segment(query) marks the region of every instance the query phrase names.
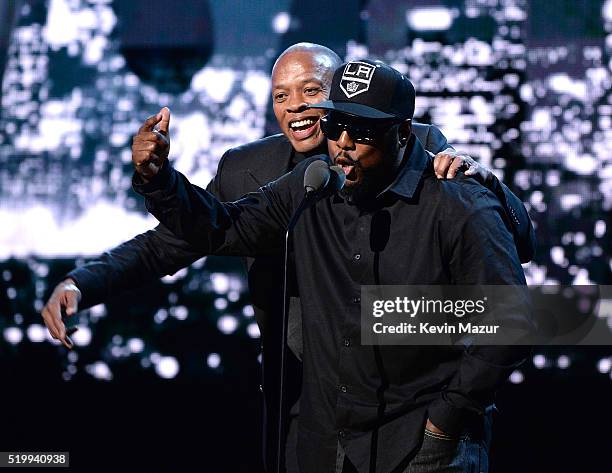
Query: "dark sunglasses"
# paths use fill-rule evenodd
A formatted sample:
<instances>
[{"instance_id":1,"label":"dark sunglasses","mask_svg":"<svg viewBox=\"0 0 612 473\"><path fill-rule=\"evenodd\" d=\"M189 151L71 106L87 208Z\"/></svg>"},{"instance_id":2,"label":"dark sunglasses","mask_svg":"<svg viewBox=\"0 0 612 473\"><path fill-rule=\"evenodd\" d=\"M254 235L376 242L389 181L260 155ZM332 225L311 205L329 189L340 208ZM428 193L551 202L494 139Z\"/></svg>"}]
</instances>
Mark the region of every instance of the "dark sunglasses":
<instances>
[{"instance_id":1,"label":"dark sunglasses","mask_svg":"<svg viewBox=\"0 0 612 473\"><path fill-rule=\"evenodd\" d=\"M356 118L343 114L331 112L320 118L320 126L321 130L326 137L333 141L337 141L345 130L352 140L357 143L366 144L373 144L381 141L387 131L394 125L401 122L394 120L371 120Z\"/></svg>"}]
</instances>

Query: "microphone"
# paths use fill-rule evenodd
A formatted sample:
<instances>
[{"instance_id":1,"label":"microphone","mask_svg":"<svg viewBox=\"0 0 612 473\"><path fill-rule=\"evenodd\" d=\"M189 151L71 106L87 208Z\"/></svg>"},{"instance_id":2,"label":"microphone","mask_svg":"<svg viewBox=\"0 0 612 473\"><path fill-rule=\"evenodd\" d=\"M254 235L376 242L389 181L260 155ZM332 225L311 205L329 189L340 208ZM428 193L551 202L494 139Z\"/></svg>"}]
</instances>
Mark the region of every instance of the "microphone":
<instances>
[{"instance_id":1,"label":"microphone","mask_svg":"<svg viewBox=\"0 0 612 473\"><path fill-rule=\"evenodd\" d=\"M305 193L307 198L325 189L334 192L341 190L343 188L346 178L345 174L340 166L329 166L327 162L321 159L318 159L310 164L307 168L304 175L304 185Z\"/></svg>"},{"instance_id":2,"label":"microphone","mask_svg":"<svg viewBox=\"0 0 612 473\"><path fill-rule=\"evenodd\" d=\"M330 172L328 164L322 160L315 160L307 168L304 175L304 188L307 196L317 192L324 188L328 183L330 179Z\"/></svg>"}]
</instances>

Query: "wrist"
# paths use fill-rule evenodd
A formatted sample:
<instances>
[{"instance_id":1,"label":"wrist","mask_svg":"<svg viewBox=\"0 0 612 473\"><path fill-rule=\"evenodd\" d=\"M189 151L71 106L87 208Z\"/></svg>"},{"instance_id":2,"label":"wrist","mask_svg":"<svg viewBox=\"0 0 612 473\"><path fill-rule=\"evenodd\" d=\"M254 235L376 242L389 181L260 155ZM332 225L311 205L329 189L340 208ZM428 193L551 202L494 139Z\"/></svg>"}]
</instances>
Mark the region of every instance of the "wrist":
<instances>
[{"instance_id":1,"label":"wrist","mask_svg":"<svg viewBox=\"0 0 612 473\"><path fill-rule=\"evenodd\" d=\"M163 190L169 186L172 179L172 167L169 162L165 160L156 174L147 179L141 174L135 171L132 178L132 186L135 192L141 195L161 190Z\"/></svg>"},{"instance_id":2,"label":"wrist","mask_svg":"<svg viewBox=\"0 0 612 473\"><path fill-rule=\"evenodd\" d=\"M431 422L431 421L428 417L425 428L431 432L443 435L447 435L446 432L439 428Z\"/></svg>"},{"instance_id":3,"label":"wrist","mask_svg":"<svg viewBox=\"0 0 612 473\"><path fill-rule=\"evenodd\" d=\"M63 290L68 290L76 292L77 296L77 300L79 301L82 299L82 295L81 291L76 284L76 283L73 279L69 278L65 279L60 284Z\"/></svg>"}]
</instances>

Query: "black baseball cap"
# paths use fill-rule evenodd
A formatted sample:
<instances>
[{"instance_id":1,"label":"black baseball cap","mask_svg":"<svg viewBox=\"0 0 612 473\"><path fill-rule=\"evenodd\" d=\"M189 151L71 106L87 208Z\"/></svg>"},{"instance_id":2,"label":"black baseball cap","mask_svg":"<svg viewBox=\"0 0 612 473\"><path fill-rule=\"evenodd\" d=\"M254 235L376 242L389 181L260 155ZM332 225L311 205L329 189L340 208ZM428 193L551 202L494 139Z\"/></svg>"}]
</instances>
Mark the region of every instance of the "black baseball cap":
<instances>
[{"instance_id":1,"label":"black baseball cap","mask_svg":"<svg viewBox=\"0 0 612 473\"><path fill-rule=\"evenodd\" d=\"M340 66L335 72L333 77L330 91L329 100L309 106L309 108L332 110L351 115L368 119L396 119L401 120L412 119L414 113L416 92L412 83L398 71L381 61L364 59L346 63Z\"/></svg>"}]
</instances>

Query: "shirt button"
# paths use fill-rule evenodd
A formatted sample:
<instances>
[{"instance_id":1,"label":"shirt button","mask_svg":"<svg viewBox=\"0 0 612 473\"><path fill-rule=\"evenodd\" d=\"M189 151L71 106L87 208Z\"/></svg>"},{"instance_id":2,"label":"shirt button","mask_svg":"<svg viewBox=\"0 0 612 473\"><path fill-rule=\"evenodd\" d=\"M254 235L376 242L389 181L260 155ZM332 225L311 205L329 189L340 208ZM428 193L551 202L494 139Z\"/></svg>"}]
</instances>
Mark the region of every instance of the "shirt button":
<instances>
[{"instance_id":1,"label":"shirt button","mask_svg":"<svg viewBox=\"0 0 612 473\"><path fill-rule=\"evenodd\" d=\"M352 300L353 303L355 304L359 304L361 300L360 297L354 297Z\"/></svg>"},{"instance_id":2,"label":"shirt button","mask_svg":"<svg viewBox=\"0 0 612 473\"><path fill-rule=\"evenodd\" d=\"M345 338L343 341L343 343L345 347L349 347L351 343L349 338Z\"/></svg>"},{"instance_id":3,"label":"shirt button","mask_svg":"<svg viewBox=\"0 0 612 473\"><path fill-rule=\"evenodd\" d=\"M361 255L360 254L356 254L353 256L353 260L355 261L359 261L361 259Z\"/></svg>"},{"instance_id":4,"label":"shirt button","mask_svg":"<svg viewBox=\"0 0 612 473\"><path fill-rule=\"evenodd\" d=\"M340 384L339 389L342 393L346 393L347 391L347 386L345 385L341 385Z\"/></svg>"}]
</instances>

